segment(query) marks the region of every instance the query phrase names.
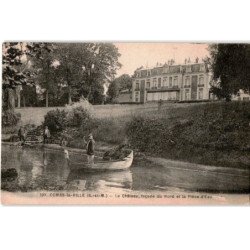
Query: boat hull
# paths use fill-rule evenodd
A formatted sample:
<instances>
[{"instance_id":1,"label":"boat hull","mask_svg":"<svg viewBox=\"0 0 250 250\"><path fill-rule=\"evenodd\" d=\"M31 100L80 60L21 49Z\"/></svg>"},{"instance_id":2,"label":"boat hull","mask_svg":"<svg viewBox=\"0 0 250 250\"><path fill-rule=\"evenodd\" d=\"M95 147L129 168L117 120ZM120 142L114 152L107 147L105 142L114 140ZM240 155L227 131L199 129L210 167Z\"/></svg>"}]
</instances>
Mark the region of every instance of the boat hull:
<instances>
[{"instance_id":1,"label":"boat hull","mask_svg":"<svg viewBox=\"0 0 250 250\"><path fill-rule=\"evenodd\" d=\"M131 153L126 157L122 160L116 161L113 160L109 161L97 161L92 164L84 163L74 163L76 164L72 163L69 159L69 162L70 166L75 168L82 169L88 171L107 171L124 170L130 168L132 164L133 160L133 151L131 151Z\"/></svg>"}]
</instances>

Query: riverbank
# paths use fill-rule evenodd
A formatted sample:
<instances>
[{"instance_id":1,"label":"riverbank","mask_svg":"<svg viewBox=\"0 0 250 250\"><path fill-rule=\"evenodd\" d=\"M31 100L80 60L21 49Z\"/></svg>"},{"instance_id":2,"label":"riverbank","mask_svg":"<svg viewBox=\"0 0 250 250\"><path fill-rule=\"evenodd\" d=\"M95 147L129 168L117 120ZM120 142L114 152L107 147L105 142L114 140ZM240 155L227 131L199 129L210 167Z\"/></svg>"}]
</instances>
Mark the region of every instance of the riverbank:
<instances>
[{"instance_id":1,"label":"riverbank","mask_svg":"<svg viewBox=\"0 0 250 250\"><path fill-rule=\"evenodd\" d=\"M250 102L233 102L229 103L220 102L216 103L209 103L198 106L182 107L171 112L166 110L153 114L135 117L127 124L126 133L133 148L150 155L167 159L186 161L192 163L222 167L242 168L249 169L250 165Z\"/></svg>"},{"instance_id":2,"label":"riverbank","mask_svg":"<svg viewBox=\"0 0 250 250\"><path fill-rule=\"evenodd\" d=\"M190 163L220 167L233 168L249 169L250 163L250 102L233 102L229 103L219 102L213 103L205 103L189 105L185 104L167 104L162 106L161 110L151 109L154 106L138 106L132 111L123 114L125 106L119 111L120 106L116 106L116 113L112 116L112 112L102 117L90 119L85 125L86 129L81 126L72 127L66 127L63 132L68 136L67 140L69 148L85 148L82 137L91 132L98 144L101 144L103 148L108 150L112 147L125 143L129 143L131 148L146 155Z\"/></svg>"},{"instance_id":3,"label":"riverbank","mask_svg":"<svg viewBox=\"0 0 250 250\"><path fill-rule=\"evenodd\" d=\"M236 176L241 175L248 176L250 173L250 168L246 169L246 168L228 168L216 166L206 165L201 164L191 163L187 161L183 161L167 159L160 157L155 157L151 155L143 154L139 152L134 152L134 161L142 160L152 164L152 166L159 166L170 169L174 168L179 169L190 171L200 171L207 172L222 173L230 175L234 175ZM68 150L69 153L76 154L85 155L87 150L83 149L70 147L61 146L57 144L35 144L33 145L26 145L23 147L32 147L43 148L51 150L61 151ZM100 159L102 158L104 153L112 149L114 145L97 142L96 145L95 156ZM18 146L22 147L19 142L2 142L2 145L10 146L10 147L14 146Z\"/></svg>"}]
</instances>

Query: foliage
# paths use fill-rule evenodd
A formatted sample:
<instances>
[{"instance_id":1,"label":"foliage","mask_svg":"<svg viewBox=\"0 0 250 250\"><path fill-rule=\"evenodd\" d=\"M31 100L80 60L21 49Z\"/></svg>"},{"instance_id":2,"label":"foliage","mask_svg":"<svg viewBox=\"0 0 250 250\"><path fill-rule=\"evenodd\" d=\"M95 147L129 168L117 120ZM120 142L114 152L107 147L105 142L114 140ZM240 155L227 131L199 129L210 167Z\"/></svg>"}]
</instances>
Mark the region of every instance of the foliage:
<instances>
[{"instance_id":1,"label":"foliage","mask_svg":"<svg viewBox=\"0 0 250 250\"><path fill-rule=\"evenodd\" d=\"M126 90L126 89L130 90L132 87L132 77L127 74L124 74L120 76L114 80L118 85L119 90Z\"/></svg>"},{"instance_id":2,"label":"foliage","mask_svg":"<svg viewBox=\"0 0 250 250\"><path fill-rule=\"evenodd\" d=\"M66 120L67 114L64 110L55 109L57 110L52 110L48 112L45 116L44 121L44 126L48 126L49 129L52 133L59 132L63 131L66 127L66 123L67 119Z\"/></svg>"},{"instance_id":3,"label":"foliage","mask_svg":"<svg viewBox=\"0 0 250 250\"><path fill-rule=\"evenodd\" d=\"M27 61L27 57L34 57L39 58L43 50L52 51L51 44L47 43L36 43L32 42L28 43L14 42L7 42L3 44L3 83L2 88L13 88L19 85L23 85L33 81L31 79L33 75L32 72L26 66L28 65ZM21 66L25 66L24 68Z\"/></svg>"},{"instance_id":4,"label":"foliage","mask_svg":"<svg viewBox=\"0 0 250 250\"><path fill-rule=\"evenodd\" d=\"M86 108L80 106L72 109L70 113L69 111L67 114L67 125L70 127L77 127L86 126L86 125L90 118L90 114Z\"/></svg>"},{"instance_id":5,"label":"foliage","mask_svg":"<svg viewBox=\"0 0 250 250\"><path fill-rule=\"evenodd\" d=\"M21 85L23 86L29 84L34 84L34 79L35 73L29 66L29 58L34 57L39 58L43 49L50 52L52 49L49 43L36 43L32 42L28 43L16 42L7 42L3 44L3 56L2 89L4 93L3 98L3 110L5 109L14 110L14 100L13 91L17 86Z\"/></svg>"},{"instance_id":6,"label":"foliage","mask_svg":"<svg viewBox=\"0 0 250 250\"><path fill-rule=\"evenodd\" d=\"M211 91L219 98L224 98L228 101L231 100L232 95L238 94L240 89L249 92L250 88L250 44L214 44L209 46L211 56L210 61L213 73L213 78L214 82Z\"/></svg>"},{"instance_id":7,"label":"foliage","mask_svg":"<svg viewBox=\"0 0 250 250\"><path fill-rule=\"evenodd\" d=\"M71 112L73 109L81 107L82 108L88 111L90 114L93 113L93 107L87 99L83 98L82 98L77 102L73 103L69 105L66 105L66 110L67 112Z\"/></svg>"},{"instance_id":8,"label":"foliage","mask_svg":"<svg viewBox=\"0 0 250 250\"><path fill-rule=\"evenodd\" d=\"M181 109L177 110L169 116L163 113L156 116L136 116L126 125L126 133L132 146L142 151L167 158L182 160L193 160L198 163L213 164L225 166L233 164L224 158L226 154L231 161L235 161L240 158L246 159L240 164L249 164L250 160L249 156L250 144L250 128L249 124L250 118L250 103L244 102L234 102L232 103L225 103L205 104L197 107L185 108L183 113ZM238 158L233 158L237 155Z\"/></svg>"},{"instance_id":9,"label":"foliage","mask_svg":"<svg viewBox=\"0 0 250 250\"><path fill-rule=\"evenodd\" d=\"M65 44L59 44L58 47L58 52L57 52L59 64L58 69L60 73L60 81L68 87L69 99L69 103L71 102L71 98L83 96L89 100L93 103L101 102L93 98L97 97L99 99L100 95L98 93L102 90L99 85L103 85L105 80L111 78L115 74L117 69L120 67L120 63L118 62L118 58L120 55L117 48L113 44L109 43L69 43Z\"/></svg>"},{"instance_id":10,"label":"foliage","mask_svg":"<svg viewBox=\"0 0 250 250\"><path fill-rule=\"evenodd\" d=\"M107 93L108 97L108 101L114 103L117 97L118 97L121 90L130 90L132 87L132 76L131 78L128 74L124 74L116 78L112 81L111 82L108 88L108 92Z\"/></svg>"},{"instance_id":11,"label":"foliage","mask_svg":"<svg viewBox=\"0 0 250 250\"><path fill-rule=\"evenodd\" d=\"M26 107L33 107L37 106L38 100L36 92L36 87L33 85L24 85L22 88L21 95L21 99L23 99L23 106Z\"/></svg>"},{"instance_id":12,"label":"foliage","mask_svg":"<svg viewBox=\"0 0 250 250\"><path fill-rule=\"evenodd\" d=\"M5 127L9 126L13 126L17 125L21 118L21 114L19 113L15 113L9 110L6 110L2 112L2 126Z\"/></svg>"},{"instance_id":13,"label":"foliage","mask_svg":"<svg viewBox=\"0 0 250 250\"><path fill-rule=\"evenodd\" d=\"M112 81L109 86L107 93L108 97L108 102L114 103L116 99L119 95L119 87L117 83L118 82Z\"/></svg>"},{"instance_id":14,"label":"foliage","mask_svg":"<svg viewBox=\"0 0 250 250\"><path fill-rule=\"evenodd\" d=\"M44 89L44 93L46 93L46 107L48 104L48 94L54 94L54 95L59 91L59 87L57 83L57 77L58 73L57 72L57 68L54 64L55 58L56 48L54 45L53 53L52 53L48 51L44 50L40 52L39 57L33 57L32 60L32 66L36 71L37 74L33 77L35 84Z\"/></svg>"},{"instance_id":15,"label":"foliage","mask_svg":"<svg viewBox=\"0 0 250 250\"><path fill-rule=\"evenodd\" d=\"M56 133L64 131L68 128L78 128L79 132L82 130L86 129L87 126L91 117L92 107L90 103L86 100L82 99L80 102L72 104L73 105L67 105L65 110L58 110L60 109L53 110L48 112L45 117L44 126L48 126L48 127L52 133ZM80 135L78 133L76 136Z\"/></svg>"}]
</instances>

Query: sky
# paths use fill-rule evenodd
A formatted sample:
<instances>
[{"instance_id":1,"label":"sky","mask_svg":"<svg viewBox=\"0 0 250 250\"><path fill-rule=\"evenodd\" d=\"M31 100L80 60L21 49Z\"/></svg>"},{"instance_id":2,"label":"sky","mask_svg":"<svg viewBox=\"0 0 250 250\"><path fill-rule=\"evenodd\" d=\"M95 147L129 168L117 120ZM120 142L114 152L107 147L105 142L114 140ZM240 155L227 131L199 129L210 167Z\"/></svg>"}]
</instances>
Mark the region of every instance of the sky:
<instances>
[{"instance_id":1,"label":"sky","mask_svg":"<svg viewBox=\"0 0 250 250\"><path fill-rule=\"evenodd\" d=\"M132 75L137 68L141 66L147 67L145 66L151 67L156 66L157 62L163 64L171 59L175 59L175 63L184 63L185 58L190 58L192 63L198 56L200 59L209 55L208 49L208 44L182 43L135 43L115 43L116 47L118 47L119 52L121 55L119 59L120 63L123 65L119 71L118 69L117 76L127 74Z\"/></svg>"}]
</instances>

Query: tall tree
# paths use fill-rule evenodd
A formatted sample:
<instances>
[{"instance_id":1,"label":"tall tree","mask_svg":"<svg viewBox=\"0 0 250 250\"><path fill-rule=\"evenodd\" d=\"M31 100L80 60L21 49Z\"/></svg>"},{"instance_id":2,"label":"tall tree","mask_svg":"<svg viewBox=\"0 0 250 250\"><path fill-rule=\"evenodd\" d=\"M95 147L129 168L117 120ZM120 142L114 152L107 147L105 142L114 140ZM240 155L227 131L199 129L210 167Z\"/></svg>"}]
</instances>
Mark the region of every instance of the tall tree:
<instances>
[{"instance_id":1,"label":"tall tree","mask_svg":"<svg viewBox=\"0 0 250 250\"><path fill-rule=\"evenodd\" d=\"M57 75L57 66L54 64L55 60L55 46L53 52L54 53L51 53L47 51L41 51L40 55L41 56L32 58L32 67L36 69L37 74L34 78L35 83L39 85L41 87L45 89L45 93L46 105L47 108L49 105L49 94L53 94L58 90Z\"/></svg>"},{"instance_id":2,"label":"tall tree","mask_svg":"<svg viewBox=\"0 0 250 250\"><path fill-rule=\"evenodd\" d=\"M3 70L2 74L3 82L2 80L3 98L3 106L2 104L3 109L13 110L15 106L13 99L14 91L16 87L21 85L25 85L29 83L33 84L33 71L29 69L28 64L29 66L29 58L34 57L39 58L43 50L51 52L52 48L50 43L37 43L31 42L27 43L17 42L7 42L3 44Z\"/></svg>"},{"instance_id":3,"label":"tall tree","mask_svg":"<svg viewBox=\"0 0 250 250\"><path fill-rule=\"evenodd\" d=\"M58 60L60 64L59 67L61 71L61 81L67 85L69 94L69 104L71 101L72 95L77 95L81 94L90 101L95 102L93 98L97 95L92 93L96 93L101 90L100 85L102 85L106 79L111 79L115 74L117 69L121 66L117 59L120 55L117 48L113 44L109 43L70 43L68 44L60 44L59 47ZM96 92L97 88L99 90Z\"/></svg>"},{"instance_id":4,"label":"tall tree","mask_svg":"<svg viewBox=\"0 0 250 250\"><path fill-rule=\"evenodd\" d=\"M132 86L132 77L127 74L124 74L114 79L109 85L107 93L108 97L108 101L113 102L114 102L119 95L119 93L123 90L131 90Z\"/></svg>"},{"instance_id":5,"label":"tall tree","mask_svg":"<svg viewBox=\"0 0 250 250\"><path fill-rule=\"evenodd\" d=\"M107 93L108 97L108 102L115 102L116 99L119 95L119 87L116 81L114 81L116 80L112 81L109 85Z\"/></svg>"},{"instance_id":6,"label":"tall tree","mask_svg":"<svg viewBox=\"0 0 250 250\"><path fill-rule=\"evenodd\" d=\"M238 94L240 89L244 90L246 92L250 93L250 44L214 44L209 47L211 57L210 62L213 72L213 80L211 91L219 98L224 98L228 101L230 101L233 95Z\"/></svg>"},{"instance_id":7,"label":"tall tree","mask_svg":"<svg viewBox=\"0 0 250 250\"><path fill-rule=\"evenodd\" d=\"M116 80L113 80L117 83L119 90L127 90L125 89L131 90L132 86L132 77L127 74L124 74L120 76L114 79Z\"/></svg>"}]
</instances>

